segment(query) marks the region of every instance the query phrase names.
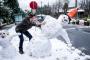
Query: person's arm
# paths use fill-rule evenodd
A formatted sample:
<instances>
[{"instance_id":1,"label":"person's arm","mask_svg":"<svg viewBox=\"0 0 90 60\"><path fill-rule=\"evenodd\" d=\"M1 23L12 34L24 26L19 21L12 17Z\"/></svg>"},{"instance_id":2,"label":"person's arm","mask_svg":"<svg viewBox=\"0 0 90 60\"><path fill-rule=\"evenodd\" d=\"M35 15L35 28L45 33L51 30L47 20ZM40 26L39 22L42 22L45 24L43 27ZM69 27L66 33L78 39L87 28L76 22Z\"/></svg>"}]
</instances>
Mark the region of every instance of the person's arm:
<instances>
[{"instance_id":1,"label":"person's arm","mask_svg":"<svg viewBox=\"0 0 90 60\"><path fill-rule=\"evenodd\" d=\"M39 22L36 18L32 19L31 17L31 22L37 26L40 27L40 26L45 24L45 22L41 22L43 23Z\"/></svg>"},{"instance_id":2,"label":"person's arm","mask_svg":"<svg viewBox=\"0 0 90 60\"><path fill-rule=\"evenodd\" d=\"M44 25L45 23L46 22L41 22L37 21L35 22L37 26L40 25Z\"/></svg>"}]
</instances>

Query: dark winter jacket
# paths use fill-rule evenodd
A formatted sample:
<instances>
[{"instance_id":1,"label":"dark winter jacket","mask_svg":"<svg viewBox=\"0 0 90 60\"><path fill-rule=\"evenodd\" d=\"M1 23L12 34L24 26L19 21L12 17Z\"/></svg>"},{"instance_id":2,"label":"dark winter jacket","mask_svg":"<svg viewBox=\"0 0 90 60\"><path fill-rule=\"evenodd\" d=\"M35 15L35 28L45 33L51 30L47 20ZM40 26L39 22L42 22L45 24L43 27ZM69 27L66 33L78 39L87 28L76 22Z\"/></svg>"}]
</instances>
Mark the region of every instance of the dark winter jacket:
<instances>
[{"instance_id":1,"label":"dark winter jacket","mask_svg":"<svg viewBox=\"0 0 90 60\"><path fill-rule=\"evenodd\" d=\"M19 25L17 25L15 30L17 31L15 32L23 32L29 29L33 26L36 26L36 23L30 22L30 17L26 17Z\"/></svg>"}]
</instances>

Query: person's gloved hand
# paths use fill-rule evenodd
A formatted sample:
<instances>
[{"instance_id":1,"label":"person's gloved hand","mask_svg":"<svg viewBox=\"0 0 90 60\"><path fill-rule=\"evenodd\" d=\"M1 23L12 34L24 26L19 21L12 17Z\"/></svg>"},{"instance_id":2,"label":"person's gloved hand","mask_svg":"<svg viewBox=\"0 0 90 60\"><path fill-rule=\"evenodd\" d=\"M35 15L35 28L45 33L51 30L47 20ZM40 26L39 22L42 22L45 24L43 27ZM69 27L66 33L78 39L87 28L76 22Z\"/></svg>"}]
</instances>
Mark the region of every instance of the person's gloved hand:
<instances>
[{"instance_id":1,"label":"person's gloved hand","mask_svg":"<svg viewBox=\"0 0 90 60\"><path fill-rule=\"evenodd\" d=\"M46 23L47 22L42 22L42 24L40 25L45 25Z\"/></svg>"}]
</instances>

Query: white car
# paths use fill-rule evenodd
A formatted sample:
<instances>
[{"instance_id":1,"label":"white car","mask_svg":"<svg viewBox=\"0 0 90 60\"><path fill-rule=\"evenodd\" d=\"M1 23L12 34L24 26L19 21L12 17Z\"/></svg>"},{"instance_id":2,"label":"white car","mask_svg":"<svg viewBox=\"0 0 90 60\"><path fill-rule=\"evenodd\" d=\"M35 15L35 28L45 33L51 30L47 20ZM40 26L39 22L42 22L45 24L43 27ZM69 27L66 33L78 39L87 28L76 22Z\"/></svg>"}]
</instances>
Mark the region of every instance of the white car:
<instances>
[{"instance_id":1,"label":"white car","mask_svg":"<svg viewBox=\"0 0 90 60\"><path fill-rule=\"evenodd\" d=\"M79 20L79 24L82 25L84 25L84 20Z\"/></svg>"},{"instance_id":2,"label":"white car","mask_svg":"<svg viewBox=\"0 0 90 60\"><path fill-rule=\"evenodd\" d=\"M45 21L44 20L46 16L46 15L41 14L36 16L38 17L37 18L39 22Z\"/></svg>"}]
</instances>

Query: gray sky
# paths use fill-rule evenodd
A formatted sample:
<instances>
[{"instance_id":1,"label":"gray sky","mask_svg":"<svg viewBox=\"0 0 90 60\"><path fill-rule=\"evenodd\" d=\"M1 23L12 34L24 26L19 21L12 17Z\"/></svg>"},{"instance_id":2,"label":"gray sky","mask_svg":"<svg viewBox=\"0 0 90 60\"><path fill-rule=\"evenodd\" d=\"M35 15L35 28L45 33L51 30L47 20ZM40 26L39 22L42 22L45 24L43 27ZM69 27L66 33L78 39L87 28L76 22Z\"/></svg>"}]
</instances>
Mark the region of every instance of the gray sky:
<instances>
[{"instance_id":1,"label":"gray sky","mask_svg":"<svg viewBox=\"0 0 90 60\"><path fill-rule=\"evenodd\" d=\"M48 4L48 1L50 5L51 4L55 2L56 0L18 0L20 8L24 9L22 10L31 9L29 7L29 3L32 1L36 1L38 4L38 6L41 6L41 1L42 1L42 5Z\"/></svg>"},{"instance_id":2,"label":"gray sky","mask_svg":"<svg viewBox=\"0 0 90 60\"><path fill-rule=\"evenodd\" d=\"M50 5L56 2L57 1L59 0L56 0L18 0L20 8L22 8L24 10L30 10L29 3L32 1L36 1L38 4L38 6L41 6L41 1L42 1L42 5L48 4L48 1ZM71 1L70 6L73 6L74 5L74 1L73 3L74 0L69 0ZM60 0L61 1L64 3L64 0ZM77 0L79 1L81 0Z\"/></svg>"}]
</instances>

